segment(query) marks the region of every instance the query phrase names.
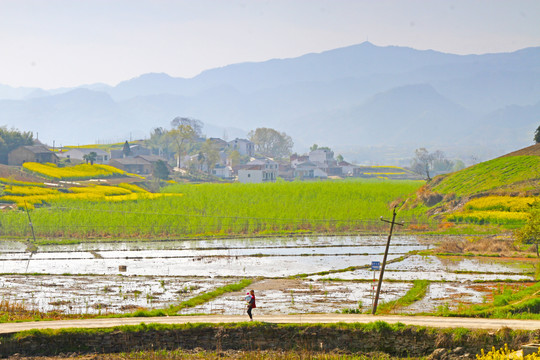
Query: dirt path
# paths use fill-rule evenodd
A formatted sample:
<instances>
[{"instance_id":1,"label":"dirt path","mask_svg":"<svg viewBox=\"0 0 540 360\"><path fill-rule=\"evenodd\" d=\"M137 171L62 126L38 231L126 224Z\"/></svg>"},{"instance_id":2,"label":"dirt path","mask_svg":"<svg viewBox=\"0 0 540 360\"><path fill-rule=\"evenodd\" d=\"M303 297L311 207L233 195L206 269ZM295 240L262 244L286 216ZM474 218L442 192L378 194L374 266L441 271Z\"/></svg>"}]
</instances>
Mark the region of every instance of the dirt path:
<instances>
[{"instance_id":1,"label":"dirt path","mask_svg":"<svg viewBox=\"0 0 540 360\"><path fill-rule=\"evenodd\" d=\"M540 320L487 319L444 317L410 316L378 316L354 314L304 314L300 315L282 315L254 316L256 321L272 323L296 323L300 324L321 323L335 323L339 322L352 323L367 323L377 321L384 321L388 323L395 323L399 322L410 325L444 328L462 327L472 329L497 329L506 327L517 330L535 330L540 329ZM115 318L80 320L46 321L36 322L6 323L0 324L0 333L11 333L33 329L88 328L100 328L127 325L137 325L141 323L177 324L192 323L231 323L247 321L247 316L232 316L208 315L206 316L185 316L138 318Z\"/></svg>"}]
</instances>

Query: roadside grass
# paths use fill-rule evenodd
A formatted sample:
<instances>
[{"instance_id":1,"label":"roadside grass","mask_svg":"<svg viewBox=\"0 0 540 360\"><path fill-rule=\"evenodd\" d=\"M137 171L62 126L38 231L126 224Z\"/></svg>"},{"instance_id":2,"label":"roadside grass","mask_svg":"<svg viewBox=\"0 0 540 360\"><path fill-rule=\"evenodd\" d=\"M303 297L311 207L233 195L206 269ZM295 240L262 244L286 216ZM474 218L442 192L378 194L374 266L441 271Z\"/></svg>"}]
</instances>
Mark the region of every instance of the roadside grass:
<instances>
[{"instance_id":1,"label":"roadside grass","mask_svg":"<svg viewBox=\"0 0 540 360\"><path fill-rule=\"evenodd\" d=\"M424 298L427 292L427 289L431 281L425 280L413 280L413 287L407 291L407 293L402 297L396 300L383 303L378 306L376 314L380 315L394 313L400 309L404 308Z\"/></svg>"}]
</instances>

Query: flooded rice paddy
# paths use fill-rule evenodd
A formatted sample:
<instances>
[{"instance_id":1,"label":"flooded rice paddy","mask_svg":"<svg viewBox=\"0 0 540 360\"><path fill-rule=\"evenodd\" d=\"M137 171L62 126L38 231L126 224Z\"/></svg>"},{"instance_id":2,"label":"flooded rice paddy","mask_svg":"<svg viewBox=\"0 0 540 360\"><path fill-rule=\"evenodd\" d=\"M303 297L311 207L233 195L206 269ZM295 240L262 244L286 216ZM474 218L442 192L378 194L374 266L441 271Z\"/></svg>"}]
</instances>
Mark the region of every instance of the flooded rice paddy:
<instances>
[{"instance_id":1,"label":"flooded rice paddy","mask_svg":"<svg viewBox=\"0 0 540 360\"><path fill-rule=\"evenodd\" d=\"M28 307L43 311L55 310L69 314L130 312L139 308L164 308L224 285L236 282L245 277L255 278L251 287L257 292L258 314L293 313L327 313L349 308L369 309L372 303L375 278L380 274L369 269L372 261L382 261L387 236L370 236L356 237L337 237L262 238L250 239L179 241L88 243L72 245L41 245L36 249L21 242L0 241L0 299L24 304ZM422 240L413 236L395 236L392 240L384 279L393 281L384 282L380 298L381 302L394 300L404 295L412 286L411 280L424 279L432 281L426 297L403 312L427 312L445 305L452 307L459 303L481 303L491 291L492 283L475 283L475 281L532 280L533 263L482 258L421 256L409 252L433 248L433 240ZM182 310L182 313L240 314L244 312L243 292L226 294L203 305ZM288 278L299 274L306 274L301 280ZM353 266L353 271L339 271Z\"/></svg>"}]
</instances>

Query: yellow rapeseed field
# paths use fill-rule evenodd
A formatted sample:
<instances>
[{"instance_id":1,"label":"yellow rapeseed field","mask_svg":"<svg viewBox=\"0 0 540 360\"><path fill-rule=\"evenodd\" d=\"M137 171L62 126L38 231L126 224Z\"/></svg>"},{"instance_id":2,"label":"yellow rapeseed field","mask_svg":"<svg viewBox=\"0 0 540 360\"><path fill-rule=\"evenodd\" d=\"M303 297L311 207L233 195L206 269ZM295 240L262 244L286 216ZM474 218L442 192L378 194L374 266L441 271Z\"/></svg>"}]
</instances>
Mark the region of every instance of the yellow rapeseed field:
<instances>
[{"instance_id":1,"label":"yellow rapeseed field","mask_svg":"<svg viewBox=\"0 0 540 360\"><path fill-rule=\"evenodd\" d=\"M6 186L3 193L4 195L0 197L0 202L10 203L14 203L20 208L34 209L36 205L41 205L44 203L50 203L61 200L80 200L92 202L112 202L133 201L145 199L156 199L161 197L178 196L182 194L157 194L151 193L138 186L124 183L117 186L99 185L95 185L84 187L72 187L65 191L60 191L56 189L52 189L30 186Z\"/></svg>"},{"instance_id":2,"label":"yellow rapeseed field","mask_svg":"<svg viewBox=\"0 0 540 360\"><path fill-rule=\"evenodd\" d=\"M96 178L104 178L118 176L126 176L125 172L114 167L106 165L94 164L95 165L83 164L67 167L58 167L54 164L44 164L28 162L23 164L23 168L28 171L50 179L61 180L78 180Z\"/></svg>"},{"instance_id":3,"label":"yellow rapeseed field","mask_svg":"<svg viewBox=\"0 0 540 360\"><path fill-rule=\"evenodd\" d=\"M466 204L465 209L468 210L496 210L503 211L520 212L527 211L530 205L535 201L535 197L522 197L500 196L489 196L471 200Z\"/></svg>"},{"instance_id":4,"label":"yellow rapeseed field","mask_svg":"<svg viewBox=\"0 0 540 360\"><path fill-rule=\"evenodd\" d=\"M487 223L502 224L508 224L510 225L524 223L527 219L528 215L527 211L529 207L537 198L533 197L490 196L470 200L464 207L462 211L456 212L447 216L447 220L457 222L461 222L481 224Z\"/></svg>"}]
</instances>

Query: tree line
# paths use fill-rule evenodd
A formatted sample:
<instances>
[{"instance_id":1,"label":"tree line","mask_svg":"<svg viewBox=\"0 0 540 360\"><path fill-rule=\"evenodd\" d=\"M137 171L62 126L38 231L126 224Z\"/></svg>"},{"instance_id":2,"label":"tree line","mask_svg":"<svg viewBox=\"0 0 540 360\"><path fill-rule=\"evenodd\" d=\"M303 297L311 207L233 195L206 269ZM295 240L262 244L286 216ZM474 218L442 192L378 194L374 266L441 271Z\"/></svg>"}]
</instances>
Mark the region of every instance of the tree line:
<instances>
[{"instance_id":1,"label":"tree line","mask_svg":"<svg viewBox=\"0 0 540 360\"><path fill-rule=\"evenodd\" d=\"M150 134L150 138L146 141L146 145L155 153L170 158L174 158L177 167L182 167L183 157L187 155L196 155L196 163L200 166L205 165L209 169L219 162L220 158L220 149L218 144L210 139L205 139L202 130L204 125L202 121L196 119L185 117L175 117L171 122L171 129L166 129L162 127L158 127L153 129ZM248 133L248 139L254 143L256 153L260 155L278 159L286 157L290 155L294 144L292 138L285 133L269 128L258 128ZM235 150L227 149L228 157L232 163L239 163L241 159L239 152Z\"/></svg>"}]
</instances>

